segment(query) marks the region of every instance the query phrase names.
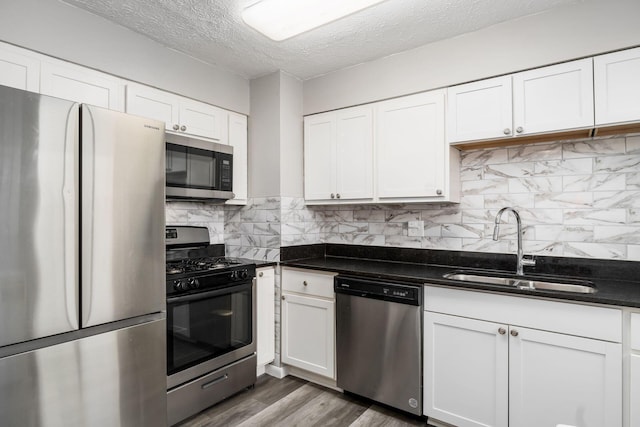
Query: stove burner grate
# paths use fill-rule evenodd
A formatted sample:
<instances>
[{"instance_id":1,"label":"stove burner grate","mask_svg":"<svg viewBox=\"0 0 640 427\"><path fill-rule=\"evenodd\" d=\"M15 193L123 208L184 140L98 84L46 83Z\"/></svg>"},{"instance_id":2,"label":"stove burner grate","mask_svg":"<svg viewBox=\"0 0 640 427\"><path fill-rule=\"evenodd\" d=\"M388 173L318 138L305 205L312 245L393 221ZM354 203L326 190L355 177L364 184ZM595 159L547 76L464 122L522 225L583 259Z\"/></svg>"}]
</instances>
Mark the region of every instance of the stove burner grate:
<instances>
[{"instance_id":1,"label":"stove burner grate","mask_svg":"<svg viewBox=\"0 0 640 427\"><path fill-rule=\"evenodd\" d=\"M187 258L175 261L168 261L166 267L166 274L169 275L193 272L197 272L222 269L241 264L241 262L232 258L220 257L201 257L197 258Z\"/></svg>"}]
</instances>

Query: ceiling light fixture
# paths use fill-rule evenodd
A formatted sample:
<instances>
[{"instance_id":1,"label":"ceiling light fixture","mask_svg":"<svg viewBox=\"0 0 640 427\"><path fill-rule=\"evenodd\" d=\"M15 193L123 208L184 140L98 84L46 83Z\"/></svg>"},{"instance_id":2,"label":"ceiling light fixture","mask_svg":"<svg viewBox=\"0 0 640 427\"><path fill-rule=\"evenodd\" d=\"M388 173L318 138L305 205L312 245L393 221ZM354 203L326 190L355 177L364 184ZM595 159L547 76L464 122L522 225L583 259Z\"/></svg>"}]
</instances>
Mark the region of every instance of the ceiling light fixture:
<instances>
[{"instance_id":1,"label":"ceiling light fixture","mask_svg":"<svg viewBox=\"0 0 640 427\"><path fill-rule=\"evenodd\" d=\"M386 0L261 0L243 10L242 16L245 23L275 41L281 41L331 22Z\"/></svg>"}]
</instances>

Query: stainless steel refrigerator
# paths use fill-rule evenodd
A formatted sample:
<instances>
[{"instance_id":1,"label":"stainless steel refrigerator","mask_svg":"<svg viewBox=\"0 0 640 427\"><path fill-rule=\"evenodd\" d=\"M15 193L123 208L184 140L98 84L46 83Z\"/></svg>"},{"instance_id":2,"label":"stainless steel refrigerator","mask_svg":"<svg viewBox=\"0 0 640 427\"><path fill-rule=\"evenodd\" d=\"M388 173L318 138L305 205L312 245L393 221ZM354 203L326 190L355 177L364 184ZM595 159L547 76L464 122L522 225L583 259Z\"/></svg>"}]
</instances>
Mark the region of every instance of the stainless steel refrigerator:
<instances>
[{"instance_id":1,"label":"stainless steel refrigerator","mask_svg":"<svg viewBox=\"0 0 640 427\"><path fill-rule=\"evenodd\" d=\"M164 125L156 121L0 86L0 426L166 426L166 361L164 219Z\"/></svg>"}]
</instances>

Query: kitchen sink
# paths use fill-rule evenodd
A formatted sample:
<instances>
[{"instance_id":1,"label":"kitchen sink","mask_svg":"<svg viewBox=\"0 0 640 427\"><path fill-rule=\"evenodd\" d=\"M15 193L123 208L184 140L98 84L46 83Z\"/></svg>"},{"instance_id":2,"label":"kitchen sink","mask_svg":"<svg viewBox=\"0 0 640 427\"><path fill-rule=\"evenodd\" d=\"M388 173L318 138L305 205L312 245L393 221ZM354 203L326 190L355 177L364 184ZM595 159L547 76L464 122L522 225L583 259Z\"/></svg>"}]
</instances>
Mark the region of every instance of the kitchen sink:
<instances>
[{"instance_id":1,"label":"kitchen sink","mask_svg":"<svg viewBox=\"0 0 640 427\"><path fill-rule=\"evenodd\" d=\"M470 273L464 272L454 272L445 274L442 276L447 279L479 284L485 284L496 285L521 289L542 290L546 290L577 293L589 294L597 292L597 288L591 282L585 281L556 282L524 277L504 277Z\"/></svg>"}]
</instances>

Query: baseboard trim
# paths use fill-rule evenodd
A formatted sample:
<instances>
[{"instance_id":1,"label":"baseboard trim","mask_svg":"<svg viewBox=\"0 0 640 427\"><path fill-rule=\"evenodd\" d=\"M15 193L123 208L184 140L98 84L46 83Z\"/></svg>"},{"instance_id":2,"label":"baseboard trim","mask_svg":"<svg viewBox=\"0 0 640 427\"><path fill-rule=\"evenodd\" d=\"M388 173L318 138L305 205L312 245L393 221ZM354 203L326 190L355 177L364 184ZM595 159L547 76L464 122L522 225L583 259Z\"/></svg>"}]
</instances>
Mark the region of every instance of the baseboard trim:
<instances>
[{"instance_id":1,"label":"baseboard trim","mask_svg":"<svg viewBox=\"0 0 640 427\"><path fill-rule=\"evenodd\" d=\"M289 369L286 367L280 367L270 364L265 366L265 373L276 378L281 379L289 375Z\"/></svg>"}]
</instances>

